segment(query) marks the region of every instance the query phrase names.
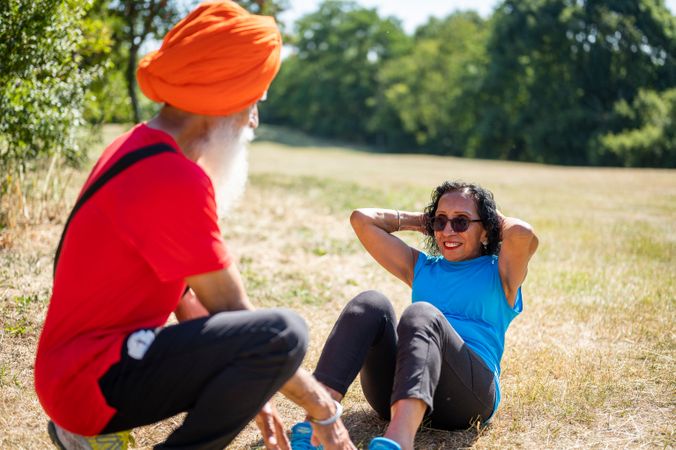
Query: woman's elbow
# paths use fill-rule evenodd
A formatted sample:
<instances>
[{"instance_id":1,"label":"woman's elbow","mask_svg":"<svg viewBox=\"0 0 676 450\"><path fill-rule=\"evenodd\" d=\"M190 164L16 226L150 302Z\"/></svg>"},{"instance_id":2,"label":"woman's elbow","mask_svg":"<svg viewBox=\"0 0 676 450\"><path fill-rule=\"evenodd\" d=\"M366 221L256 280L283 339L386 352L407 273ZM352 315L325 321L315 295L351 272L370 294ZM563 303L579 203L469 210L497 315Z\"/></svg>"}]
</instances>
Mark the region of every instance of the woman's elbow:
<instances>
[{"instance_id":1,"label":"woman's elbow","mask_svg":"<svg viewBox=\"0 0 676 450\"><path fill-rule=\"evenodd\" d=\"M365 213L363 209L356 209L351 213L350 218L350 224L355 230L361 227L366 221L368 217Z\"/></svg>"},{"instance_id":2,"label":"woman's elbow","mask_svg":"<svg viewBox=\"0 0 676 450\"><path fill-rule=\"evenodd\" d=\"M537 249L539 245L539 239L536 234L532 231L532 236L531 238L529 250L531 255L533 255Z\"/></svg>"},{"instance_id":3,"label":"woman's elbow","mask_svg":"<svg viewBox=\"0 0 676 450\"><path fill-rule=\"evenodd\" d=\"M527 246L530 255L533 255L537 249L539 244L539 240L532 226L526 222L522 222L515 228L515 233L516 237L522 244Z\"/></svg>"},{"instance_id":4,"label":"woman's elbow","mask_svg":"<svg viewBox=\"0 0 676 450\"><path fill-rule=\"evenodd\" d=\"M524 221L519 220L509 226L503 235L503 239L512 241L516 243L520 246L527 246L531 254L534 253L538 246L539 240L532 226L528 223Z\"/></svg>"}]
</instances>

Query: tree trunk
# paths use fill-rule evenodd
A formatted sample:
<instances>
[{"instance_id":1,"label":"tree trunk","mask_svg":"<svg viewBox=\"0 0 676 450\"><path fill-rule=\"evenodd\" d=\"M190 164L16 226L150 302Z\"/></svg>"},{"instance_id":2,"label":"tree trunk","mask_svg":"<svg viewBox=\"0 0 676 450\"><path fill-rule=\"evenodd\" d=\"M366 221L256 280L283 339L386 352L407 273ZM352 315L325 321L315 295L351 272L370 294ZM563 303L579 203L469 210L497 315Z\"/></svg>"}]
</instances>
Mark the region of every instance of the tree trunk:
<instances>
[{"instance_id":1,"label":"tree trunk","mask_svg":"<svg viewBox=\"0 0 676 450\"><path fill-rule=\"evenodd\" d=\"M136 78L135 76L138 50L138 46L133 44L130 46L128 64L126 75L128 92L131 103L134 123L140 123L140 115L136 91Z\"/></svg>"}]
</instances>

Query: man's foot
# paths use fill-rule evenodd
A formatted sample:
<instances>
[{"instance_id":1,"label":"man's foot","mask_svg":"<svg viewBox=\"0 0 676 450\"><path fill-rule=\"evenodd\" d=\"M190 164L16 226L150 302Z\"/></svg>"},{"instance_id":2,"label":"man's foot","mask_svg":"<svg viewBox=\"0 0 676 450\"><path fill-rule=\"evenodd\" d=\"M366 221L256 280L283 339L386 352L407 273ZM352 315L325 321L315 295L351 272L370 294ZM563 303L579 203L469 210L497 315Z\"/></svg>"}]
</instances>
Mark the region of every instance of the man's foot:
<instances>
[{"instance_id":1,"label":"man's foot","mask_svg":"<svg viewBox=\"0 0 676 450\"><path fill-rule=\"evenodd\" d=\"M48 433L53 444L60 450L127 450L130 442L130 431L123 431L115 433L105 434L88 437L72 433L60 427L50 420L48 426Z\"/></svg>"},{"instance_id":2,"label":"man's foot","mask_svg":"<svg viewBox=\"0 0 676 450\"><path fill-rule=\"evenodd\" d=\"M390 439L383 437L376 437L371 441L369 445L368 450L401 450L401 446L396 442Z\"/></svg>"},{"instance_id":3,"label":"man's foot","mask_svg":"<svg viewBox=\"0 0 676 450\"><path fill-rule=\"evenodd\" d=\"M291 430L290 441L292 450L322 450L323 446L313 446L311 442L312 432L312 428L310 422L299 422L292 427Z\"/></svg>"}]
</instances>

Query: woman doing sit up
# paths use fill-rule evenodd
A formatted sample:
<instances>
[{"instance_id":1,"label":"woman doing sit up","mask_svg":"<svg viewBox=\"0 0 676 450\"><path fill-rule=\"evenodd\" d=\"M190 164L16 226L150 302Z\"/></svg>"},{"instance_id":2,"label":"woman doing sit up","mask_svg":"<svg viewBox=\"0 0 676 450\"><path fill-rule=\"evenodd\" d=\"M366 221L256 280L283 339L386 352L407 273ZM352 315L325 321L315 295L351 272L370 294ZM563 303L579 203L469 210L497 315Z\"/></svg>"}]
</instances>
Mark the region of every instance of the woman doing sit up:
<instances>
[{"instance_id":1,"label":"woman doing sit up","mask_svg":"<svg viewBox=\"0 0 676 450\"><path fill-rule=\"evenodd\" d=\"M337 402L341 400L359 372L365 398L379 416L390 422L383 437L374 438L368 449L412 449L416 432L427 414L431 427L449 430L466 429L478 420L485 423L492 417L500 401L500 363L504 347L504 337L509 324L522 310L521 286L527 274L528 262L538 247L538 240L529 224L517 218L503 216L497 209L491 192L477 185L460 182L445 182L433 191L431 202L422 213L370 208L355 210L349 218L357 236L370 255L384 268L412 288L412 304L405 309L398 323L391 302L382 294L375 291L363 292L349 302L343 310L324 347L314 375L325 386ZM419 231L427 236L428 253L413 248L393 234L402 230ZM310 448L310 423L301 422L292 429L292 444L295 449Z\"/></svg>"}]
</instances>

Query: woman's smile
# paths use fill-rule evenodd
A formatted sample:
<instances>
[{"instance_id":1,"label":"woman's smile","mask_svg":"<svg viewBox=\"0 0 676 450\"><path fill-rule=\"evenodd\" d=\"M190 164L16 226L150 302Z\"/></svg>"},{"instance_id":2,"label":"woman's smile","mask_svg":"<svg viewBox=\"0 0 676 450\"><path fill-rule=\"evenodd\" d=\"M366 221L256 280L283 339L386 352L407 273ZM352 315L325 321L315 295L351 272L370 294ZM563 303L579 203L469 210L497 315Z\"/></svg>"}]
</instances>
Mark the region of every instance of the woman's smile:
<instances>
[{"instance_id":1,"label":"woman's smile","mask_svg":"<svg viewBox=\"0 0 676 450\"><path fill-rule=\"evenodd\" d=\"M452 250L457 248L461 246L463 244L459 242L446 241L444 242L443 243L443 247L446 249L448 249Z\"/></svg>"}]
</instances>

